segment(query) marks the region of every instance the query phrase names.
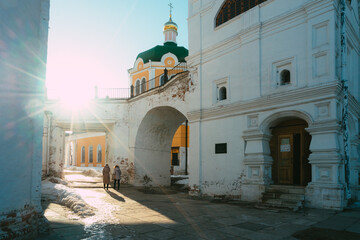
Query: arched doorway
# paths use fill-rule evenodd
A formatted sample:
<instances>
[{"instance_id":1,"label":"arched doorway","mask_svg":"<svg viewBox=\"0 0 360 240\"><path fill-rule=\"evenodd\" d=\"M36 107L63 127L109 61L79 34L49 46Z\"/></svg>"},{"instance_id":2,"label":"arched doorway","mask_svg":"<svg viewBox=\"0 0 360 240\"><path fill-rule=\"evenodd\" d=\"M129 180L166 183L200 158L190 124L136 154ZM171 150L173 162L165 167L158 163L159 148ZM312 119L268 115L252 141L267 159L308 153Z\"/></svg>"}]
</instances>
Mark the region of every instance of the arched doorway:
<instances>
[{"instance_id":1,"label":"arched doorway","mask_svg":"<svg viewBox=\"0 0 360 240\"><path fill-rule=\"evenodd\" d=\"M135 177L135 185L143 185L147 180L151 185L166 186L170 186L171 181L172 149L172 145L174 136L179 127L187 120L185 116L182 113L175 109L170 107L159 107L151 110L147 113L141 122L137 131L134 150L134 163L136 176Z\"/></svg>"},{"instance_id":2,"label":"arched doorway","mask_svg":"<svg viewBox=\"0 0 360 240\"><path fill-rule=\"evenodd\" d=\"M311 135L304 129L308 127L307 122L301 119L290 119L282 122L275 126L270 128L272 135L270 142L271 155L273 159L272 176L274 184L285 185L293 185L306 186L311 180L311 166L309 163L308 159L310 152L309 148L311 139Z\"/></svg>"}]
</instances>

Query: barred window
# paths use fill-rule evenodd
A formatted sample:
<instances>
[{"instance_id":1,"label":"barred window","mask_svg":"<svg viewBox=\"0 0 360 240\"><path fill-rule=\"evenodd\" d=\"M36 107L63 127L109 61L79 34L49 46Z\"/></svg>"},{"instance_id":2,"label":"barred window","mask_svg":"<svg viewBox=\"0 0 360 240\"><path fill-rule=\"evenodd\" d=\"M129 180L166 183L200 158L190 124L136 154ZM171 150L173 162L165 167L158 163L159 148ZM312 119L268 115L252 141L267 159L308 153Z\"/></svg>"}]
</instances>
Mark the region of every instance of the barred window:
<instances>
[{"instance_id":1,"label":"barred window","mask_svg":"<svg viewBox=\"0 0 360 240\"><path fill-rule=\"evenodd\" d=\"M256 6L266 1L267 0L229 0L225 1L216 17L216 27L243 13Z\"/></svg>"}]
</instances>

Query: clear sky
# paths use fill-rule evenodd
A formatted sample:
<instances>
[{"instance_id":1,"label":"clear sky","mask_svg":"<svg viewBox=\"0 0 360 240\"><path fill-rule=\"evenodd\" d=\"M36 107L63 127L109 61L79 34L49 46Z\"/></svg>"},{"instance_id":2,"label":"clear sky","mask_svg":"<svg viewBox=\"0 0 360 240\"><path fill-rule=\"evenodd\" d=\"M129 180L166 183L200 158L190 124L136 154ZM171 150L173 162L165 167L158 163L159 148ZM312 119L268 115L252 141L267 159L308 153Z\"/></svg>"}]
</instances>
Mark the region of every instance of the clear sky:
<instances>
[{"instance_id":1,"label":"clear sky","mask_svg":"<svg viewBox=\"0 0 360 240\"><path fill-rule=\"evenodd\" d=\"M179 35L177 39L178 45L188 48L187 13L187 0L51 0L50 13L47 71L46 85L49 90L56 89L57 95L71 89L75 91L86 90L93 92L94 86L114 88L127 88L129 83L127 70L133 66L137 54L158 45L163 44L164 40L162 29L164 24L169 18L169 2L173 4L172 19L178 26Z\"/></svg>"}]
</instances>

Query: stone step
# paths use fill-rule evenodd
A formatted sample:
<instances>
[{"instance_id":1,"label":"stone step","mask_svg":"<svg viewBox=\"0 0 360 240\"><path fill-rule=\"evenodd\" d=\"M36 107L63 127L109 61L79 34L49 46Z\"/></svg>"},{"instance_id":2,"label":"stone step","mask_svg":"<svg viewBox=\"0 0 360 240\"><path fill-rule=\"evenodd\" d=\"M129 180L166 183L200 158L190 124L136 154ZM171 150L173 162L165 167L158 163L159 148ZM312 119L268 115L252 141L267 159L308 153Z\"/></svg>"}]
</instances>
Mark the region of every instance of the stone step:
<instances>
[{"instance_id":1,"label":"stone step","mask_svg":"<svg viewBox=\"0 0 360 240\"><path fill-rule=\"evenodd\" d=\"M296 211L302 208L303 206L303 201L290 200L284 199L269 199L262 203L264 204L264 205L273 207L286 208L291 209L295 211Z\"/></svg>"},{"instance_id":2,"label":"stone step","mask_svg":"<svg viewBox=\"0 0 360 240\"><path fill-rule=\"evenodd\" d=\"M284 193L301 194L305 194L305 188L302 186L293 186L275 185L271 185L267 187L266 192L277 193Z\"/></svg>"},{"instance_id":3,"label":"stone step","mask_svg":"<svg viewBox=\"0 0 360 240\"><path fill-rule=\"evenodd\" d=\"M267 192L263 193L263 199L281 199L298 200L296 201L304 200L305 198L304 194L296 194L288 193L270 192Z\"/></svg>"}]
</instances>

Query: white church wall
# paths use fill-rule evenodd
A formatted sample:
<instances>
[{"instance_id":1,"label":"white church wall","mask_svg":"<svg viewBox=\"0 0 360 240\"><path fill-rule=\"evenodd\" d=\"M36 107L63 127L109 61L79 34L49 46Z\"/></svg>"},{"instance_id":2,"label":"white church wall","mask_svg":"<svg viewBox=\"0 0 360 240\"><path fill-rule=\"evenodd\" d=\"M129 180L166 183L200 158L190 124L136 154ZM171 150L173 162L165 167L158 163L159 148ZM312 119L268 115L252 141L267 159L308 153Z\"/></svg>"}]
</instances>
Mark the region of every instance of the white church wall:
<instances>
[{"instance_id":1,"label":"white church wall","mask_svg":"<svg viewBox=\"0 0 360 240\"><path fill-rule=\"evenodd\" d=\"M30 235L36 231L41 223L41 167L42 149L43 117L40 113L44 103L43 95L44 91L45 67L46 58L49 5L49 0L34 0L30 1L20 0L2 0L0 4L0 54L1 58L0 65L1 76L0 81L1 86L0 91L0 110L1 114L0 121L1 130L0 145L2 167L0 169L0 179L3 183L0 189L1 198L0 205L0 239L14 238L27 233ZM6 226L7 232L1 231Z\"/></svg>"}]
</instances>

